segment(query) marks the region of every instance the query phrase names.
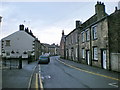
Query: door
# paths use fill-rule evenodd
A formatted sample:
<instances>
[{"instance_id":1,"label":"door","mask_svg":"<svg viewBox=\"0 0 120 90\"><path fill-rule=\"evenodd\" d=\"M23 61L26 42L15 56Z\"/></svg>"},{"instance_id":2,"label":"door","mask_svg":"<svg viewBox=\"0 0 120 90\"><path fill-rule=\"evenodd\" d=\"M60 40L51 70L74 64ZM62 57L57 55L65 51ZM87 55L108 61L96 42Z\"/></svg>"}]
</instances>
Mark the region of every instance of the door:
<instances>
[{"instance_id":1,"label":"door","mask_svg":"<svg viewBox=\"0 0 120 90\"><path fill-rule=\"evenodd\" d=\"M90 53L89 52L91 51L86 51L86 54L87 64L90 65Z\"/></svg>"},{"instance_id":2,"label":"door","mask_svg":"<svg viewBox=\"0 0 120 90\"><path fill-rule=\"evenodd\" d=\"M105 69L107 69L106 62L106 50L102 50L102 67Z\"/></svg>"}]
</instances>

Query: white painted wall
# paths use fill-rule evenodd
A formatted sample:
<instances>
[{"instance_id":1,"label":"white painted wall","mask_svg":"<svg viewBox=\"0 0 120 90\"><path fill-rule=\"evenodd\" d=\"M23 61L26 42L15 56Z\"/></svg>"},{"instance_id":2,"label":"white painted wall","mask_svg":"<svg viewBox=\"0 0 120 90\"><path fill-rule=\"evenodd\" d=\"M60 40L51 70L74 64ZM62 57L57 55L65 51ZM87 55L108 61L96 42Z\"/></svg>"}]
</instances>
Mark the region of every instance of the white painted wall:
<instances>
[{"instance_id":1,"label":"white painted wall","mask_svg":"<svg viewBox=\"0 0 120 90\"><path fill-rule=\"evenodd\" d=\"M7 52L11 52L13 50L15 52L17 52L18 50L19 54L15 53L14 55L15 57L23 54L24 51L32 51L33 49L32 50L33 45L33 41L36 39L24 31L18 31L2 39L4 41L3 45L4 43L3 47L6 53ZM6 40L10 40L10 46L5 46L6 44Z\"/></svg>"}]
</instances>

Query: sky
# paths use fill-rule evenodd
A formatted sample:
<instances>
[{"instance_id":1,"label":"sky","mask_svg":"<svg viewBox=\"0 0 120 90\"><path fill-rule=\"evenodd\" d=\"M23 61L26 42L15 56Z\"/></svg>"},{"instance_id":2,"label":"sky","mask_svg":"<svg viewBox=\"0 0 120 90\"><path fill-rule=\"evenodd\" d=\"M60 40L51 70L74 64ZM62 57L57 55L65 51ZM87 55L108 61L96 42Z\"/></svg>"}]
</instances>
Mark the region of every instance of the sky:
<instances>
[{"instance_id":1,"label":"sky","mask_svg":"<svg viewBox=\"0 0 120 90\"><path fill-rule=\"evenodd\" d=\"M2 0L2 2L0 4L0 16L2 16L2 21L0 29L0 39L1 39L19 30L19 25L24 23L25 27L29 27L30 30L32 30L33 34L39 39L41 43L46 43L50 44L54 43L56 44L60 44L60 42L62 34L62 30L64 30L64 32L66 35L70 33L74 28L75 30L75 21L77 20L81 20L79 21L84 22L88 19L95 14L95 6L97 2L97 0L87 0L83 1L79 0L74 1L72 0L62 0L57 2L57 0L56 1L54 0L49 1L49 0L40 1L34 0L35 1L24 0L18 1L20 0ZM118 6L118 1L120 0L109 0L109 2L105 0L103 0L105 5L106 11L109 15L115 11L115 6Z\"/></svg>"}]
</instances>

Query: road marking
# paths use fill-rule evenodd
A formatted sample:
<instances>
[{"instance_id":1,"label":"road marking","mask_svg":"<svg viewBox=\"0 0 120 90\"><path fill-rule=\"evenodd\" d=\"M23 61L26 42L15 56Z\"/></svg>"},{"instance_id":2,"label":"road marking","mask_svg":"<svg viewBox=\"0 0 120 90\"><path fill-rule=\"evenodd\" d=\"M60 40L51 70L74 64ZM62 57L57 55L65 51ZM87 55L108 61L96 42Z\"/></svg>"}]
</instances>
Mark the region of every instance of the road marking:
<instances>
[{"instance_id":1,"label":"road marking","mask_svg":"<svg viewBox=\"0 0 120 90\"><path fill-rule=\"evenodd\" d=\"M40 87L41 90L44 90L41 77L41 74L39 73L39 77ZM39 64L39 72L42 72L41 71L41 69Z\"/></svg>"},{"instance_id":2,"label":"road marking","mask_svg":"<svg viewBox=\"0 0 120 90\"><path fill-rule=\"evenodd\" d=\"M38 90L38 73L36 73L36 81L35 86L36 90Z\"/></svg>"},{"instance_id":3,"label":"road marking","mask_svg":"<svg viewBox=\"0 0 120 90\"><path fill-rule=\"evenodd\" d=\"M118 88L118 84L116 83L110 83L107 85L113 86L117 88Z\"/></svg>"},{"instance_id":4,"label":"road marking","mask_svg":"<svg viewBox=\"0 0 120 90\"><path fill-rule=\"evenodd\" d=\"M37 64L33 69L33 71L30 77L30 79L28 85L28 90L30 89L32 80L33 75L35 70L37 66Z\"/></svg>"},{"instance_id":5,"label":"road marking","mask_svg":"<svg viewBox=\"0 0 120 90\"><path fill-rule=\"evenodd\" d=\"M57 60L60 62L64 64L65 65L78 70L81 71L95 75L107 78L114 80L120 81L120 79L115 78L108 76L100 74L93 72L92 72L78 68L74 66L67 64L66 63L61 61L62 60Z\"/></svg>"}]
</instances>

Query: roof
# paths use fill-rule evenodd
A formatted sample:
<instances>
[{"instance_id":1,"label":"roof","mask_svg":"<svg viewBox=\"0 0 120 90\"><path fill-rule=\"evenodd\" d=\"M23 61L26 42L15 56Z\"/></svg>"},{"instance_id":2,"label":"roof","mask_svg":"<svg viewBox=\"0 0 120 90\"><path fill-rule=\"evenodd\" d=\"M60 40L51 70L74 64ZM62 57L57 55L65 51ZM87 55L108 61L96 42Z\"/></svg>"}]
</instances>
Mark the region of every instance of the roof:
<instances>
[{"instance_id":1,"label":"roof","mask_svg":"<svg viewBox=\"0 0 120 90\"><path fill-rule=\"evenodd\" d=\"M30 37L34 39L35 39L35 38L28 34L24 31L17 31L1 39L11 38L10 37L16 34L21 33L20 35L21 35L22 38L22 33L24 33L25 35L25 33Z\"/></svg>"}]
</instances>

